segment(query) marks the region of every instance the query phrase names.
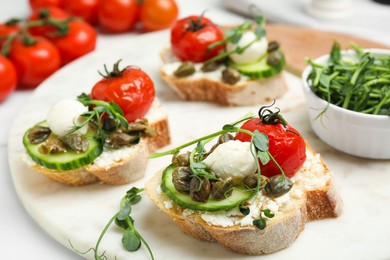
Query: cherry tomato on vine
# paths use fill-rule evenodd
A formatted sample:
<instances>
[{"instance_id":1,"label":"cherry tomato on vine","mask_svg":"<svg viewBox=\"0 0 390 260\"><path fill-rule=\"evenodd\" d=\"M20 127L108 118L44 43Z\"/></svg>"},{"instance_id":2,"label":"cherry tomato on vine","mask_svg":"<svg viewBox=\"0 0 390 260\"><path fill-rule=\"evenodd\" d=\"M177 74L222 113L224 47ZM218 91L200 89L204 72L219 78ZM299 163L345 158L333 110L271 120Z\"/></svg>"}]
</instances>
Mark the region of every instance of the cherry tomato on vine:
<instances>
[{"instance_id":1,"label":"cherry tomato on vine","mask_svg":"<svg viewBox=\"0 0 390 260\"><path fill-rule=\"evenodd\" d=\"M281 123L266 123L260 118L256 118L246 121L241 128L253 132L257 130L266 134L269 140L269 151L270 153L281 167L287 177L292 177L302 165L306 159L306 146L304 140L297 130L288 124L285 126ZM261 167L261 174L265 176L270 177L281 173L276 164L272 160L264 165L260 163ZM246 142L252 141L249 135L239 132L234 139Z\"/></svg>"},{"instance_id":2,"label":"cherry tomato on vine","mask_svg":"<svg viewBox=\"0 0 390 260\"><path fill-rule=\"evenodd\" d=\"M62 64L66 64L94 50L96 45L97 34L95 30L87 23L83 21L72 21L68 23L68 31L64 36L60 36L51 38L51 40L58 49L61 56Z\"/></svg>"},{"instance_id":3,"label":"cherry tomato on vine","mask_svg":"<svg viewBox=\"0 0 390 260\"><path fill-rule=\"evenodd\" d=\"M67 11L70 15L83 18L86 22L94 26L97 22L97 16L98 0L65 0L63 3L63 7L65 11Z\"/></svg>"},{"instance_id":4,"label":"cherry tomato on vine","mask_svg":"<svg viewBox=\"0 0 390 260\"><path fill-rule=\"evenodd\" d=\"M50 17L55 19L62 20L68 18L69 18L69 14L65 11L62 9L55 6L50 6L50 7L38 9L34 10L28 20L31 21L37 21L37 20L46 18ZM49 25L45 25L43 26L39 26L30 28L29 31L32 35L38 36L49 37L57 32L57 29L53 26Z\"/></svg>"},{"instance_id":5,"label":"cherry tomato on vine","mask_svg":"<svg viewBox=\"0 0 390 260\"><path fill-rule=\"evenodd\" d=\"M29 0L29 3L32 10L34 10L38 9L52 6L61 7L62 3L62 0ZM69 0L64 0L67 1Z\"/></svg>"},{"instance_id":6,"label":"cherry tomato on vine","mask_svg":"<svg viewBox=\"0 0 390 260\"><path fill-rule=\"evenodd\" d=\"M173 24L171 31L171 44L173 53L180 59L184 61L203 62L217 55L222 49L224 45L219 45L219 46L210 50L208 48L210 44L223 40L224 36L222 30L216 25L211 22L208 18L200 16L189 16L189 17L179 20Z\"/></svg>"},{"instance_id":7,"label":"cherry tomato on vine","mask_svg":"<svg viewBox=\"0 0 390 260\"><path fill-rule=\"evenodd\" d=\"M130 122L132 122L139 118L143 117L148 111L154 99L155 95L154 83L146 73L138 68L128 67L122 70L118 70L119 62L114 65L113 71L109 73L103 79L96 83L92 89L91 94L92 99L114 102L121 108L126 119Z\"/></svg>"},{"instance_id":8,"label":"cherry tomato on vine","mask_svg":"<svg viewBox=\"0 0 390 260\"><path fill-rule=\"evenodd\" d=\"M10 61L5 57L2 55L0 55L0 102L4 101L15 89L17 84L17 76L15 68L11 61Z\"/></svg>"},{"instance_id":9,"label":"cherry tomato on vine","mask_svg":"<svg viewBox=\"0 0 390 260\"><path fill-rule=\"evenodd\" d=\"M102 28L108 32L113 33L125 32L133 28L137 20L138 14L138 7L137 0L99 0L98 5L98 20L99 24Z\"/></svg>"},{"instance_id":10,"label":"cherry tomato on vine","mask_svg":"<svg viewBox=\"0 0 390 260\"><path fill-rule=\"evenodd\" d=\"M179 12L177 4L174 0L144 0L140 7L140 20L142 25L145 30L150 31L160 30L162 29L169 28L176 20Z\"/></svg>"},{"instance_id":11,"label":"cherry tomato on vine","mask_svg":"<svg viewBox=\"0 0 390 260\"><path fill-rule=\"evenodd\" d=\"M53 73L60 68L61 62L60 55L56 47L50 42L44 38L36 37L34 39L35 43L28 45L18 38L13 41L9 55L9 57L15 66L18 75L19 85L23 88L34 88Z\"/></svg>"}]
</instances>

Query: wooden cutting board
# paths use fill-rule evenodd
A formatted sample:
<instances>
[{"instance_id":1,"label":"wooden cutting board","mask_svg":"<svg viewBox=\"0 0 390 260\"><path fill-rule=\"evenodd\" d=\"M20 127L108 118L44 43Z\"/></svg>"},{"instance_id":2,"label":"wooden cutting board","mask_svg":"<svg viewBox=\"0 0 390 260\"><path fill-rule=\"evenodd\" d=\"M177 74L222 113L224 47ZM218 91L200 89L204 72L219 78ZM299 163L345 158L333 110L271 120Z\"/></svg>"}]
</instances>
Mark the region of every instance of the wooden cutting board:
<instances>
[{"instance_id":1,"label":"wooden cutting board","mask_svg":"<svg viewBox=\"0 0 390 260\"><path fill-rule=\"evenodd\" d=\"M338 41L343 49L347 49L350 47L350 43L353 42L365 48L381 48L390 49L390 47L376 42L354 36L346 34L326 31L318 30L296 26L277 24L267 24L266 28L267 32L267 38L270 40L275 40L279 42L285 55L287 65L286 70L300 77L300 75L307 64L304 58L316 58L330 52L333 41Z\"/></svg>"}]
</instances>

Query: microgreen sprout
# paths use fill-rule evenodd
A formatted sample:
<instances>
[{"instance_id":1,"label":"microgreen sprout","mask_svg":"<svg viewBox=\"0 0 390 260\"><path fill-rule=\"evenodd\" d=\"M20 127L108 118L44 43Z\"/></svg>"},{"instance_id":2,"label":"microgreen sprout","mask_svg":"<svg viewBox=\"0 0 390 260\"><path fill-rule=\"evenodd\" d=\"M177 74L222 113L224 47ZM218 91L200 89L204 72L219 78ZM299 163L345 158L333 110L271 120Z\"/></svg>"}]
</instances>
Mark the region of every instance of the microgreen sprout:
<instances>
[{"instance_id":1,"label":"microgreen sprout","mask_svg":"<svg viewBox=\"0 0 390 260\"><path fill-rule=\"evenodd\" d=\"M132 211L132 206L140 202L142 197L139 194L145 190L134 187L127 191L125 196L121 200L120 205L120 209L109 221L104 228L99 237L94 248L91 248L84 252L78 251L74 247L69 240L69 242L73 250L80 254L86 254L91 251L93 251L95 260L103 260L107 258L105 251L99 255L99 247L102 240L107 231L112 224L113 223L122 230L122 244L125 249L130 252L136 251L140 248L142 243L145 245L152 259L154 259L154 256L152 252L150 247L146 241L136 229L134 225L134 220L130 215Z\"/></svg>"},{"instance_id":2,"label":"microgreen sprout","mask_svg":"<svg viewBox=\"0 0 390 260\"><path fill-rule=\"evenodd\" d=\"M107 102L99 100L94 100L88 95L83 93L77 97L77 100L86 106L91 107L91 110L86 112L81 115L84 119L82 123L74 126L68 133L72 133L80 129L88 124L92 124L96 127L97 131L96 130L95 138L104 142L107 137L107 135L103 129L103 116L108 116L114 119L117 125L116 127L117 129L121 127L124 129L128 129L128 123L126 119L123 115L121 108L114 102Z\"/></svg>"},{"instance_id":3,"label":"microgreen sprout","mask_svg":"<svg viewBox=\"0 0 390 260\"><path fill-rule=\"evenodd\" d=\"M351 45L355 53L355 57L342 56L339 43L335 42L332 47L329 60L327 65L319 64L312 60L308 60L308 64L313 68L307 80L312 91L319 97L328 102L328 106L316 117L321 117L326 111L329 105L332 104L347 109L358 112L377 115L390 115L390 56L377 56L369 52L364 52L361 47L355 44Z\"/></svg>"},{"instance_id":4,"label":"microgreen sprout","mask_svg":"<svg viewBox=\"0 0 390 260\"><path fill-rule=\"evenodd\" d=\"M254 43L266 35L266 32L264 26L266 21L264 16L258 15L253 20L249 20L236 27L230 29L225 32L225 36L223 40L216 42L212 44L208 47L210 50L216 48L217 46L224 45L229 42L235 44L237 44L241 39L245 31L252 30L256 35L255 39L250 42L244 46L240 47L238 46L234 49L230 51L226 51L222 52L216 56L204 62L205 65L222 60L227 57L234 53L241 54Z\"/></svg>"}]
</instances>

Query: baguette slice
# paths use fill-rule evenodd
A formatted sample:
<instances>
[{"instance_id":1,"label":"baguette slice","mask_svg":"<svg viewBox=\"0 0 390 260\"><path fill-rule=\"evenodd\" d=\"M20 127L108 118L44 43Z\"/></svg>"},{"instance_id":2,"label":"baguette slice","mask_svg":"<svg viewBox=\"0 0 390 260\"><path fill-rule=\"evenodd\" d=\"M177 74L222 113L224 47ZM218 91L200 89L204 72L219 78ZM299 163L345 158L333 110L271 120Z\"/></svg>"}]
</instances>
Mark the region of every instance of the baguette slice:
<instances>
[{"instance_id":1,"label":"baguette slice","mask_svg":"<svg viewBox=\"0 0 390 260\"><path fill-rule=\"evenodd\" d=\"M221 67L218 71L202 74L197 74L182 78L175 77L173 73L179 65L177 58L173 54L170 48L166 48L161 51L160 55L164 65L160 68L160 74L163 80L184 100L199 101L208 101L218 103L227 106L242 106L263 104L268 103L275 99L280 98L283 94L287 92L287 86L283 72L269 78L264 78L256 80L251 80L243 75L241 81L233 85L226 84L220 80Z\"/></svg>"},{"instance_id":2,"label":"baguette slice","mask_svg":"<svg viewBox=\"0 0 390 260\"><path fill-rule=\"evenodd\" d=\"M307 152L307 160L293 179L294 185L291 191L282 197L274 199L262 196L264 202L263 207L271 209L275 216L267 220L266 229L260 230L251 225L251 216L244 217L236 209L226 212L208 212L194 211L182 208L167 198L160 188L162 171L157 174L147 183L145 188L148 195L154 203L188 234L200 240L211 242L217 242L229 250L243 254L258 255L272 253L287 247L292 244L303 230L307 221L338 217L342 211L342 202L336 191L332 173L325 164L319 155L308 147Z\"/></svg>"},{"instance_id":3,"label":"baguette slice","mask_svg":"<svg viewBox=\"0 0 390 260\"><path fill-rule=\"evenodd\" d=\"M155 99L149 111L145 116L148 120L150 125L155 129L157 133L155 137L147 138L142 138L139 143L130 147L126 147L115 150L104 150L102 154L91 164L77 169L66 171L53 170L41 166L35 163L29 158L23 158L33 170L42 174L58 182L69 185L78 186L85 185L101 181L108 184L115 185L119 185L129 183L138 180L144 176L148 154L159 148L166 146L170 143L170 138L167 114L159 101Z\"/></svg>"}]
</instances>

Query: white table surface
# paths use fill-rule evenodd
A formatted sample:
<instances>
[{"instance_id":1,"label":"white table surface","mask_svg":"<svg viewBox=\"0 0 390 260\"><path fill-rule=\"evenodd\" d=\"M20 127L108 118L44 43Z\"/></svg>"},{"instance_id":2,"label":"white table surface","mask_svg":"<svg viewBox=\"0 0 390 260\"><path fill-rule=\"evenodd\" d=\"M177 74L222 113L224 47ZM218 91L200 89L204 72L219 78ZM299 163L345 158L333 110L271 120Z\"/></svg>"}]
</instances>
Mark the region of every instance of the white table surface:
<instances>
[{"instance_id":1,"label":"white table surface","mask_svg":"<svg viewBox=\"0 0 390 260\"><path fill-rule=\"evenodd\" d=\"M0 135L0 226L1 256L2 259L79 259L80 257L59 244L43 231L29 216L20 202L14 189L9 170L7 154L7 142L10 126L19 109L23 104L31 95L32 91L16 91L4 102L0 104L0 116L1 120ZM192 14L199 14L206 9L218 23L232 23L241 21L241 18L234 14L224 10L219 0L199 0L195 1L187 0L177 0L180 8L180 16L183 17ZM29 8L26 0L0 0L0 21L4 21L12 17L26 17L29 13ZM99 35L97 49L100 50L120 42L123 37L129 37L130 33L114 36L107 36Z\"/></svg>"}]
</instances>

